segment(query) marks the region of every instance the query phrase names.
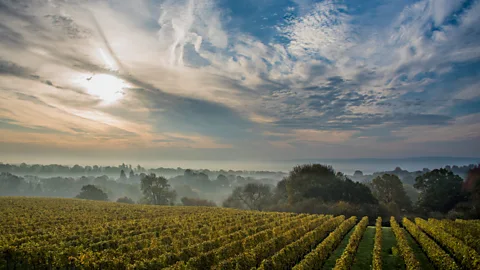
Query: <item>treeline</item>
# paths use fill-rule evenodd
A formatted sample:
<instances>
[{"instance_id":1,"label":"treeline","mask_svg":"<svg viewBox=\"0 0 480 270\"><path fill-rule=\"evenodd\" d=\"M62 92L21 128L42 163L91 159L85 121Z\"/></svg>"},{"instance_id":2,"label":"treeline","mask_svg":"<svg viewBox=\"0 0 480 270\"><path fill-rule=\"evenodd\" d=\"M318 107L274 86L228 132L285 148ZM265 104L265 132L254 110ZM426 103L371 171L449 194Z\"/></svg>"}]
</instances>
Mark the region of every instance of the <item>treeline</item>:
<instances>
[{"instance_id":1,"label":"treeline","mask_svg":"<svg viewBox=\"0 0 480 270\"><path fill-rule=\"evenodd\" d=\"M50 176L99 176L106 175L112 177L118 176L122 170L126 173L132 172L138 174L143 173L148 174L153 173L167 177L171 177L179 175L183 175L185 171L190 169L179 168L165 168L161 167L157 168L146 168L139 165L135 166L128 164L122 164L118 166L101 166L97 165L89 166L84 166L78 165L70 166L55 164L46 165L36 164L28 164L24 163L18 164L8 164L0 163L0 172L6 172L17 175ZM201 170L195 170L195 172L205 174L212 178L214 178L221 174L224 175L237 175L247 177L281 179L286 175L282 172L262 171L230 170L212 170L205 169Z\"/></svg>"},{"instance_id":2,"label":"treeline","mask_svg":"<svg viewBox=\"0 0 480 270\"><path fill-rule=\"evenodd\" d=\"M400 168L401 167L397 167L391 171L377 172L370 174L363 174L363 172L359 170L355 171L353 175L351 176L353 180L363 182L368 182L372 181L375 177L380 176L386 174L393 174L399 177L404 184L413 185L417 177L422 175L431 171L430 169L426 168L422 170L416 171L411 172ZM463 178L467 177L469 171L475 167L475 164L468 165L460 166L454 165L452 166L448 165L443 168Z\"/></svg>"},{"instance_id":3,"label":"treeline","mask_svg":"<svg viewBox=\"0 0 480 270\"><path fill-rule=\"evenodd\" d=\"M71 198L77 196L79 192L84 186L90 186L86 190L95 191L91 186L95 186L107 195L108 200L115 200L126 197L135 202L141 202L142 196L141 184L143 179L150 177L151 173L136 173L132 170L128 173L121 169L118 177L110 177L106 175L98 176L63 177L59 176L51 177L43 177L27 175L20 176L7 172L0 173L0 196L31 196L54 197L64 197ZM168 182L178 195L174 203L181 203L184 197L190 199L189 206L194 201L198 201L205 198L220 203L230 194L233 188L251 183L261 183L270 185L274 185L277 181L269 178L262 178L244 177L239 175L225 174L227 175L219 174L215 178L211 179L207 174L187 169L180 175L168 178ZM98 198L94 196L90 199Z\"/></svg>"},{"instance_id":4,"label":"treeline","mask_svg":"<svg viewBox=\"0 0 480 270\"><path fill-rule=\"evenodd\" d=\"M138 186L140 176L136 175L137 182L121 182L109 177L105 175L101 176L61 177L52 177L24 176L19 176L4 171L0 175L0 196L30 196L53 197L62 197L71 198L76 196L84 185L93 185L101 189L107 194L109 198L126 197L138 199L142 196Z\"/></svg>"},{"instance_id":5,"label":"treeline","mask_svg":"<svg viewBox=\"0 0 480 270\"><path fill-rule=\"evenodd\" d=\"M472 166L467 173L465 180L446 168L425 171L416 177L412 187L417 191L418 198L414 203L409 196L400 178L394 174L379 174L369 182L355 182L343 174L334 171L332 167L319 164L310 164L295 167L288 175L274 187L260 184L248 184L244 186L235 188L230 196L224 201L223 206L237 208L276 211L283 211L330 214L336 215L382 217L413 215L426 217L445 218L458 218L467 219L480 218L480 166Z\"/></svg>"}]
</instances>

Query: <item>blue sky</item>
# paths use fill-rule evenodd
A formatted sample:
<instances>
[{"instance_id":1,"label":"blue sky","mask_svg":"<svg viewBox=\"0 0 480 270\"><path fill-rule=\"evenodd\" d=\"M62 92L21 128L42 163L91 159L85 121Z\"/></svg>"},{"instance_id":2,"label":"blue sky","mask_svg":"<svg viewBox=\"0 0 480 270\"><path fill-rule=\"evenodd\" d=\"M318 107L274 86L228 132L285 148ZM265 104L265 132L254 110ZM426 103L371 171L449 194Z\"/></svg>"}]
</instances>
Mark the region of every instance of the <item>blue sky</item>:
<instances>
[{"instance_id":1,"label":"blue sky","mask_svg":"<svg viewBox=\"0 0 480 270\"><path fill-rule=\"evenodd\" d=\"M0 157L6 161L55 159L85 162L100 159L139 161L151 159L235 159L268 160L310 158L398 157L423 156L477 156L480 147L480 1L444 0L407 1L403 0L338 1L288 0L236 0L52 1L26 1L0 1L0 145L4 150Z\"/></svg>"}]
</instances>

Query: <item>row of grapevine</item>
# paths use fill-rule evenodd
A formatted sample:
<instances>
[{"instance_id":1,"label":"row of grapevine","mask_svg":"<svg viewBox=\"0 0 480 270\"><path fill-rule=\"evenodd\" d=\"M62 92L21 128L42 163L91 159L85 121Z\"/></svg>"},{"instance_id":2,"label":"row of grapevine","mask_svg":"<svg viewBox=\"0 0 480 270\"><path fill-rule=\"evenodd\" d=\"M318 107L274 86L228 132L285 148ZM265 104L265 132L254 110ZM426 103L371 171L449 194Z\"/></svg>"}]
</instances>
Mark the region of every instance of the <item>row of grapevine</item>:
<instances>
[{"instance_id":1,"label":"row of grapevine","mask_svg":"<svg viewBox=\"0 0 480 270\"><path fill-rule=\"evenodd\" d=\"M455 222L462 223L474 226L480 226L480 220L468 220L460 219L456 219Z\"/></svg>"},{"instance_id":2,"label":"row of grapevine","mask_svg":"<svg viewBox=\"0 0 480 270\"><path fill-rule=\"evenodd\" d=\"M468 223L464 223L456 222L449 220L440 220L429 218L428 222L440 227L448 233L457 238L461 240L466 244L477 251L477 253L480 253L480 235L477 235L475 231L471 229L468 225Z\"/></svg>"},{"instance_id":3,"label":"row of grapevine","mask_svg":"<svg viewBox=\"0 0 480 270\"><path fill-rule=\"evenodd\" d=\"M312 215L301 215L282 213L253 212L221 208L191 207L170 207L135 205L127 205L104 202L95 202L79 200L14 198L0 198L0 213L2 217L0 223L0 241L0 269L8 268L87 268L122 269L141 265L153 258L162 257L168 266L185 257L196 256L202 252L223 246L234 238L239 241L249 236L296 219L316 217ZM198 251L188 255L189 247L194 247ZM28 233L21 230L30 230Z\"/></svg>"},{"instance_id":4,"label":"row of grapevine","mask_svg":"<svg viewBox=\"0 0 480 270\"><path fill-rule=\"evenodd\" d=\"M263 260L273 255L285 246L295 241L303 235L321 225L326 219L321 220L316 220L312 222L307 222L299 226L295 227L264 242L259 243L255 248L246 251L239 255L223 261L216 265L214 269L250 269L259 266Z\"/></svg>"},{"instance_id":5,"label":"row of grapevine","mask_svg":"<svg viewBox=\"0 0 480 270\"><path fill-rule=\"evenodd\" d=\"M454 222L464 230L473 236L480 238L480 223L478 220L474 221L475 220L470 220L456 219Z\"/></svg>"},{"instance_id":6,"label":"row of grapevine","mask_svg":"<svg viewBox=\"0 0 480 270\"><path fill-rule=\"evenodd\" d=\"M283 248L273 256L262 261L259 269L269 269L280 270L293 267L296 264L307 254L317 246L327 235L341 224L345 220L345 216L338 216L327 221L321 226L306 234L301 238Z\"/></svg>"},{"instance_id":7,"label":"row of grapevine","mask_svg":"<svg viewBox=\"0 0 480 270\"><path fill-rule=\"evenodd\" d=\"M300 215L296 216L291 216L283 218L277 218L269 219L267 223L265 220L259 220L253 224L239 224L237 228L242 230L229 231L224 233L216 234L215 233L216 237L209 240L198 243L185 246L180 249L180 257L184 259L188 257L196 256L198 254L212 250L221 246L225 243L242 239L247 236L251 235L273 228L282 224L306 217L305 215Z\"/></svg>"},{"instance_id":8,"label":"row of grapevine","mask_svg":"<svg viewBox=\"0 0 480 270\"><path fill-rule=\"evenodd\" d=\"M186 247L178 252L169 252L153 256L150 254L145 254L145 250L140 250L141 254L135 254L136 261L129 266L134 269L156 269L166 267L177 263L176 269L180 265L184 264L191 259L200 261L215 256L213 255L225 246L232 247L231 243L241 244L244 239L250 235L257 235L254 237L262 237L265 230L272 230L273 228L282 227L288 228L288 226L316 217L312 215L299 215L297 216L289 216L284 219L277 219L273 222L252 228L245 228L244 230L236 232L232 234L223 236L212 240L195 245Z\"/></svg>"},{"instance_id":9,"label":"row of grapevine","mask_svg":"<svg viewBox=\"0 0 480 270\"><path fill-rule=\"evenodd\" d=\"M381 257L382 247L382 218L378 217L376 221L375 230L375 235L373 253L373 263L372 261L373 270L381 270L382 268L382 261Z\"/></svg>"},{"instance_id":10,"label":"row of grapevine","mask_svg":"<svg viewBox=\"0 0 480 270\"><path fill-rule=\"evenodd\" d=\"M406 267L407 270L417 270L421 269L420 264L416 258L414 253L409 244L406 236L403 230L398 224L393 216L390 219L390 224L393 232L396 238L398 247L403 258L405 263Z\"/></svg>"},{"instance_id":11,"label":"row of grapevine","mask_svg":"<svg viewBox=\"0 0 480 270\"><path fill-rule=\"evenodd\" d=\"M363 239L369 219L365 217L357 224L357 217L347 219L343 216L318 215L248 211L220 208L198 207L173 207L134 205L66 199L0 198L0 269L118 269L122 270L157 269L254 269L267 270L293 269L297 270L312 269L321 269L348 233L355 226L341 257L336 261L335 269L349 269L355 266L355 256L361 256L360 266L371 263L374 270L388 267L389 261L382 262L382 218L377 218L375 225L375 237L373 243L372 258L364 261ZM391 217L391 227L407 269L421 269L420 265L410 245L414 244L408 236L407 231L411 234L437 269L480 269L480 261L478 253L480 246L480 221L455 220L415 219L415 223L405 218L402 222L407 232Z\"/></svg>"},{"instance_id":12,"label":"row of grapevine","mask_svg":"<svg viewBox=\"0 0 480 270\"><path fill-rule=\"evenodd\" d=\"M420 245L430 260L437 268L442 269L461 269L450 256L436 243L423 232L417 225L406 218L403 218L402 222L405 227Z\"/></svg>"},{"instance_id":13,"label":"row of grapevine","mask_svg":"<svg viewBox=\"0 0 480 270\"><path fill-rule=\"evenodd\" d=\"M344 237L356 223L357 219L356 217L351 217L343 222L335 231L331 232L328 237L323 240L317 247L305 256L303 260L302 260L291 269L295 270L309 270L320 269L328 258L343 239Z\"/></svg>"},{"instance_id":14,"label":"row of grapevine","mask_svg":"<svg viewBox=\"0 0 480 270\"><path fill-rule=\"evenodd\" d=\"M264 243L276 235L281 234L287 231L291 228L295 228L306 223L310 226L317 226L321 224L326 220L330 218L329 216L313 216L315 215L302 219L296 220L292 222L284 224L266 231L250 236L238 241L232 242L222 246L219 248L192 258L185 263L191 268L200 269L206 269L236 255L254 248L261 243Z\"/></svg>"},{"instance_id":15,"label":"row of grapevine","mask_svg":"<svg viewBox=\"0 0 480 270\"><path fill-rule=\"evenodd\" d=\"M33 257L44 256L41 249L46 249L48 246L48 252L57 254L54 259L50 259L55 267L57 262L62 263L69 257L77 257L76 255L82 256L84 261L88 261L92 257L96 259L103 256L97 252L94 257L89 255L93 252L88 252L88 250L83 250L83 248L87 248L90 246L90 251L99 251L95 247L96 245L103 244L102 249L107 249L106 253L110 253L112 256L112 248L116 248L118 247L107 242L98 242L88 245L73 245L68 242L62 241L58 244L54 241L30 241L23 245L23 244L19 247L12 245L9 246L9 256L15 261L19 261L28 260L29 257ZM155 238L149 239L151 245L152 244L157 242L160 244L166 244L165 240L168 240L172 237L168 236L173 232L169 226L151 226L157 230L161 230L162 227L166 229L162 231L160 238ZM131 242L129 246L147 250L148 250L146 246L138 246L139 242ZM176 231L184 232L189 230L185 227L177 227ZM71 250L67 253L64 252L64 258L59 258L62 250ZM116 239L122 239L122 237L129 239L130 237L118 234ZM87 242L90 237L83 237L83 242ZM124 252L128 250L121 248L118 252ZM161 249L156 252L161 254L164 249ZM35 246L31 247L30 243L35 243ZM30 259L34 261L34 258Z\"/></svg>"},{"instance_id":16,"label":"row of grapevine","mask_svg":"<svg viewBox=\"0 0 480 270\"><path fill-rule=\"evenodd\" d=\"M349 241L347 246L344 250L340 258L336 262L334 269L337 270L345 270L350 269L352 265L360 242L368 224L368 217L364 216L361 220L356 226L354 231L352 235L350 236Z\"/></svg>"},{"instance_id":17,"label":"row of grapevine","mask_svg":"<svg viewBox=\"0 0 480 270\"><path fill-rule=\"evenodd\" d=\"M86 228L75 229L71 228L68 232L58 231L58 229L50 230L43 234L39 234L34 237L13 238L11 241L6 240L6 243L16 246L21 246L22 243L31 242L41 243L46 241L46 245L49 242L64 242L75 247L81 245L85 247L99 245L109 245L108 241L114 241L127 238L131 236L138 236L144 234L150 234L162 231L163 235L168 234L168 231L189 231L192 222L183 222L179 219L173 218L162 218L164 219L145 220L141 223L137 222L120 222L98 225L96 226L90 225ZM196 221L196 224L208 220L200 214ZM87 239L78 237L87 232L91 236ZM235 220L227 220L227 222L235 222ZM125 223L125 227L121 226ZM221 220L216 221L221 223ZM189 221L188 219L183 221Z\"/></svg>"},{"instance_id":18,"label":"row of grapevine","mask_svg":"<svg viewBox=\"0 0 480 270\"><path fill-rule=\"evenodd\" d=\"M162 232L162 236L156 244L161 244L158 250L160 253L163 249L166 252L176 252L185 247L198 248L196 249L202 248L202 250L210 246L217 246L221 245L219 240L226 238L230 240L236 237L239 239L244 237L249 234L249 231L243 230L245 226L248 228L253 228L251 233L257 232L258 229L263 228L268 228L270 223L275 223L276 218L270 217L270 218L255 220L245 220L244 226L236 224L222 228L214 224L211 226L218 229L214 231L211 230L193 235L197 230L190 231L186 230L172 234L168 234L164 231ZM117 247L121 252L132 252L136 250L143 249L144 247L153 248L156 246L151 241L151 239L142 239L142 241L126 243ZM138 256L145 259L145 255L138 254Z\"/></svg>"},{"instance_id":19,"label":"row of grapevine","mask_svg":"<svg viewBox=\"0 0 480 270\"><path fill-rule=\"evenodd\" d=\"M480 269L480 257L476 251L467 245L457 238L452 236L439 227L428 222L420 218L415 218L415 223L424 231L444 247L467 269Z\"/></svg>"}]
</instances>

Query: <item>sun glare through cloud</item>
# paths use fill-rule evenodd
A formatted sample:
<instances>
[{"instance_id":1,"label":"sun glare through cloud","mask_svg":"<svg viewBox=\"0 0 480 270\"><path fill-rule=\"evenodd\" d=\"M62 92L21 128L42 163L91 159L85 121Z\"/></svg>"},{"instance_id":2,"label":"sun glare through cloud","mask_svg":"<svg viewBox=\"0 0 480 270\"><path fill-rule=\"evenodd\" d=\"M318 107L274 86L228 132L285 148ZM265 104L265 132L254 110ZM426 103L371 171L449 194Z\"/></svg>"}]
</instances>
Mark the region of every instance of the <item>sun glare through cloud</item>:
<instances>
[{"instance_id":1,"label":"sun glare through cloud","mask_svg":"<svg viewBox=\"0 0 480 270\"><path fill-rule=\"evenodd\" d=\"M85 79L84 86L87 90L89 94L98 98L105 104L111 104L117 101L123 97L125 93L124 89L128 87L128 84L124 81L112 75L104 74L97 74Z\"/></svg>"}]
</instances>

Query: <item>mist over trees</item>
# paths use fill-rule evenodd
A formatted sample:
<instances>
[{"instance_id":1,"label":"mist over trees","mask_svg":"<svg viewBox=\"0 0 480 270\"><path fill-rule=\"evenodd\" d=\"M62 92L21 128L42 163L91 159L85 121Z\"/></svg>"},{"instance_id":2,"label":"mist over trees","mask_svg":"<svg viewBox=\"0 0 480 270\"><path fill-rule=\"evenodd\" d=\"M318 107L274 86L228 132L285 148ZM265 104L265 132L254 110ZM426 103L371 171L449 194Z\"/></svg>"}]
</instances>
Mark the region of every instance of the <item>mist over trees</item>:
<instances>
[{"instance_id":1,"label":"mist over trees","mask_svg":"<svg viewBox=\"0 0 480 270\"><path fill-rule=\"evenodd\" d=\"M224 201L223 206L243 209L284 211L314 213L354 215L383 216L388 217L392 215L400 217L404 215L415 214L425 216L460 218L479 218L478 212L480 201L480 170L478 166L470 169L466 183L461 177L446 169L427 170L415 178L414 185L404 184L397 175L393 174L378 175L370 181L363 183L352 181L348 176L334 171L332 167L319 164L309 164L295 167L292 171L272 189L251 184L235 188L229 197ZM358 170L356 176L363 176ZM408 193L415 193L409 197ZM411 197L416 198L413 203ZM396 171L401 171L397 167Z\"/></svg>"},{"instance_id":2,"label":"mist over trees","mask_svg":"<svg viewBox=\"0 0 480 270\"><path fill-rule=\"evenodd\" d=\"M397 167L393 171L365 174L358 170L350 176L337 172L330 166L318 164L311 164L296 166L287 174L276 172L220 171L181 169L146 169L140 166L135 167L123 164L117 167L45 165L18 165L0 164L0 170L9 170L0 172L0 196L28 196L63 197L96 200L109 200L121 203L139 203L159 205L218 206L264 211L281 211L332 214L382 216L399 216L413 214L429 217L472 218L480 218L480 167L475 165L463 166L450 166L440 169L409 172ZM76 176L48 175L55 172L68 173L80 173ZM95 172L113 172L117 175L91 175ZM176 173L170 176L154 173L152 171ZM455 171L463 173L458 176ZM23 173L16 174L10 171ZM34 172L39 174L26 174Z\"/></svg>"},{"instance_id":3,"label":"mist over trees","mask_svg":"<svg viewBox=\"0 0 480 270\"><path fill-rule=\"evenodd\" d=\"M105 175L109 177L116 178L120 176L122 170L131 177L134 174L147 174L154 173L168 178L183 175L185 171L190 169L178 168L165 168L161 167L157 168L146 168L139 165L135 166L128 164L122 164L118 166L110 166L88 165L84 166L78 165L70 166L55 164L46 165L38 164L25 164L27 163L16 164L0 163L0 172L6 172L20 176L31 175L45 177L59 176L66 177L93 176L101 176ZM284 172L261 171L233 170L217 170L219 171L204 169L196 171L189 170L196 173L202 173L206 175L211 179L215 179L218 175L231 176L241 176L246 178L250 177L258 179L263 178L278 180L285 176Z\"/></svg>"},{"instance_id":4,"label":"mist over trees","mask_svg":"<svg viewBox=\"0 0 480 270\"><path fill-rule=\"evenodd\" d=\"M194 170L178 168L161 168L147 169L139 165L135 166L123 164L116 166L81 166L77 165L69 166L54 164L49 165L27 164L6 164L0 163L0 172L4 179L0 175L0 185L4 185L0 192L0 196L31 196L54 197L64 197L71 198L77 196L83 185L92 184L103 190L112 201L125 197L131 198L135 202L139 202L144 196L140 188L141 179L149 174L154 173L168 179L171 188L177 192L176 204L180 204L182 197L202 199L207 199L221 205L224 199L228 197L233 188L249 183L267 183L273 185L286 174L281 172L233 170Z\"/></svg>"},{"instance_id":5,"label":"mist over trees","mask_svg":"<svg viewBox=\"0 0 480 270\"><path fill-rule=\"evenodd\" d=\"M349 214L350 209L352 215L360 210L357 207L377 209L378 201L372 194L371 190L364 184L353 181L341 173L335 172L332 167L319 164L308 164L294 167L287 177L277 183L275 187L271 188L267 186L258 186L254 188L248 185L241 187L235 189L230 197L224 202L223 206L247 209L316 213L339 214ZM369 212L374 213L379 212L375 210Z\"/></svg>"}]
</instances>

